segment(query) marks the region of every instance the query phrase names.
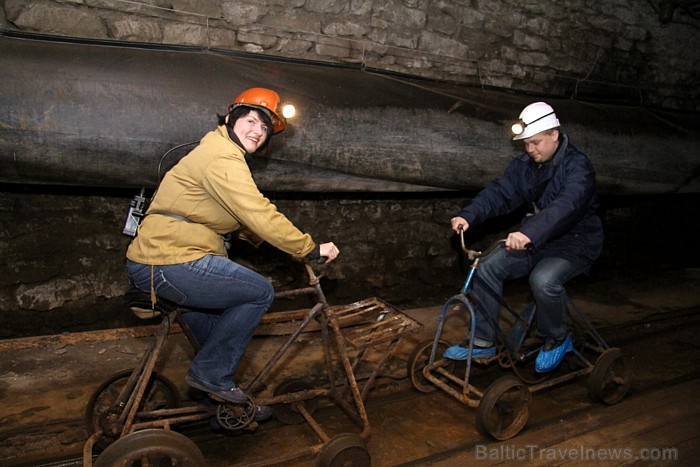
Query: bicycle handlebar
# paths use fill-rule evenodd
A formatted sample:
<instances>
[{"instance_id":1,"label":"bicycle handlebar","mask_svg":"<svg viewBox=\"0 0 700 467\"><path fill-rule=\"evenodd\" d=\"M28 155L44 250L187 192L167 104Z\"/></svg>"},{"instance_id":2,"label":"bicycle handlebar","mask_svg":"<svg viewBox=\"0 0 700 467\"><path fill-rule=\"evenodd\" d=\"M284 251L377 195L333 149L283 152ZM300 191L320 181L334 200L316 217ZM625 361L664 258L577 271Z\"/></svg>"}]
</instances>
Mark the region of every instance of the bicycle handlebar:
<instances>
[{"instance_id":1,"label":"bicycle handlebar","mask_svg":"<svg viewBox=\"0 0 700 467\"><path fill-rule=\"evenodd\" d=\"M486 250L482 251L473 250L466 247L464 236L464 229L460 228L459 233L461 242L461 246L463 251L467 256L470 261L474 261L476 259L487 255L490 253L502 243L505 243L506 239L501 239L497 240L490 245Z\"/></svg>"}]
</instances>

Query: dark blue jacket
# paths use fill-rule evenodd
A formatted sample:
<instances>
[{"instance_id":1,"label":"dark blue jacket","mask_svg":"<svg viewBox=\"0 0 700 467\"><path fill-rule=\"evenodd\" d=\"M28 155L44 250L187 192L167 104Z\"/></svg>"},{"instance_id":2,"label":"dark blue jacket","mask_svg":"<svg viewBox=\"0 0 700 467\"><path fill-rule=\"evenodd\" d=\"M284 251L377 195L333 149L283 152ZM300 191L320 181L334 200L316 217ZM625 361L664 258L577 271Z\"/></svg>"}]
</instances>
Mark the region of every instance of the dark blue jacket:
<instances>
[{"instance_id":1,"label":"dark blue jacket","mask_svg":"<svg viewBox=\"0 0 700 467\"><path fill-rule=\"evenodd\" d=\"M529 238L533 245L532 252L536 261L544 257L561 257L572 261L586 269L592 264L602 251L603 239L602 223L596 212L599 202L596 190L595 172L587 156L570 144L568 136L560 131L560 144L554 156L547 162L540 164L534 161L524 152L515 157L508 166L502 176L489 184L457 215L467 220L471 225L480 223L489 218L510 213L524 205L531 207L531 212L524 217L518 230Z\"/></svg>"}]
</instances>

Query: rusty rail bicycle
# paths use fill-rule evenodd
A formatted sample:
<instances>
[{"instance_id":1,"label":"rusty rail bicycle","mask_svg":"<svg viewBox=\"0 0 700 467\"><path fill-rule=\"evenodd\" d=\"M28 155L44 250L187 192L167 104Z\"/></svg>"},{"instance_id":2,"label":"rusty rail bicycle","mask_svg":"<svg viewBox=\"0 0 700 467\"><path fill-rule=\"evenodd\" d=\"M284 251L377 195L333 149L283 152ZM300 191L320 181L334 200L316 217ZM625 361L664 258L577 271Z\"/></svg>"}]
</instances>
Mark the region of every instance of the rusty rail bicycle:
<instances>
[{"instance_id":1,"label":"rusty rail bicycle","mask_svg":"<svg viewBox=\"0 0 700 467\"><path fill-rule=\"evenodd\" d=\"M235 465L271 465L306 456L316 456L316 466L370 466L371 460L365 443L371 432L365 405L366 398L402 336L420 329L422 324L375 296L347 305L329 306L320 284L320 278L308 262L304 262L309 286L276 292L276 298L309 296L314 304L309 310L269 313L263 318L263 323L286 323L296 328L254 379L243 390L250 395L259 394L279 361L310 323L315 323L320 330L325 364L325 375L291 379L278 384L270 396L251 397L243 404L182 403L173 383L154 369L173 324L178 323L196 352L198 345L181 316L187 310L162 299L158 300L157 310L152 310L149 295L134 289L129 293L129 307L140 317L160 316L162 321L153 341L135 369L119 372L106 381L94 392L87 405L85 415L89 436L83 448L83 465L98 467L120 465L182 465L203 466L208 465L201 451L191 439L176 430L178 426L215 419L220 428L234 432L259 428L253 418L256 404L272 405L277 420L289 424L307 422L318 438L318 442L262 461L236 460ZM327 398L341 408L358 428L358 432L328 433L313 416L320 398ZM367 358L370 347L374 353L374 360Z\"/></svg>"},{"instance_id":2,"label":"rusty rail bicycle","mask_svg":"<svg viewBox=\"0 0 700 467\"><path fill-rule=\"evenodd\" d=\"M568 298L566 321L575 347L556 371L549 373L534 372L534 361L543 343L534 333L536 314L534 302L520 312L516 311L501 297L491 292L507 312L498 324L484 314L483 316L496 331L497 351L495 356L486 358L472 358L473 346L472 339L467 339L467 361L459 362L443 358L443 353L451 344L441 338L448 310L452 306L463 306L468 312L470 336L475 335L475 314L480 312L471 294L473 281L481 260L506 240L498 240L482 252L465 247L464 232L460 231L461 247L470 264L466 280L460 292L447 300L442 307L434 339L423 341L414 348L408 359L407 370L413 386L418 391L428 393L439 388L468 407L477 409L477 427L481 433L499 440L509 439L517 435L527 424L532 393L587 375L589 396L595 401L607 404L615 404L625 396L632 382L632 367L619 348L610 347L596 330L586 315ZM491 381L486 389L480 389L470 381L473 372L487 369L494 364L513 372ZM504 329L503 321L510 325L510 329Z\"/></svg>"}]
</instances>

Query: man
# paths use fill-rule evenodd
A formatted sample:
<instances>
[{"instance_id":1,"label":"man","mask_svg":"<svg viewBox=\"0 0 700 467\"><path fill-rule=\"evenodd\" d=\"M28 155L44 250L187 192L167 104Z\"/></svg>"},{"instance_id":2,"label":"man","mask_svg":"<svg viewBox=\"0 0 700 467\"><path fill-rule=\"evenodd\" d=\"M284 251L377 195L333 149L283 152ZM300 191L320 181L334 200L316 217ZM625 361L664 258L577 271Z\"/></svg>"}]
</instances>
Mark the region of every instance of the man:
<instances>
[{"instance_id":1,"label":"man","mask_svg":"<svg viewBox=\"0 0 700 467\"><path fill-rule=\"evenodd\" d=\"M601 252L603 241L602 223L595 212L599 205L594 170L588 158L571 144L567 135L559 129L560 123L552 107L543 102L535 102L524 108L517 124L513 125L514 139L523 141L525 151L514 158L501 177L491 183L451 220L452 229L457 232L496 216L504 215L524 206L531 208L516 231L509 233L503 245L481 260L473 290L478 306L474 339L473 359L496 355L495 331L481 314L487 314L497 324L501 305L493 295L501 296L504 280L528 276L536 307L537 332L545 341L536 359L535 370L542 373L554 370L573 347L565 325L566 302L565 283L572 278L588 271ZM460 345L447 348L443 357L458 360L467 359L467 348Z\"/></svg>"}]
</instances>

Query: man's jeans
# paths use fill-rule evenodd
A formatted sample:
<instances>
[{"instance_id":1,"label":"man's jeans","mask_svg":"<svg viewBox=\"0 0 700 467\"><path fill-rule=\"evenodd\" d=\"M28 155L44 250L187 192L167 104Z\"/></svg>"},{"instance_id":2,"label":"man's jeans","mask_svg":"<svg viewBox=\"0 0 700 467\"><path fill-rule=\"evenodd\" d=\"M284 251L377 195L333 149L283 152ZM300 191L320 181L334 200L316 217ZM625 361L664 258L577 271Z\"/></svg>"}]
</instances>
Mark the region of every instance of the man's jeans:
<instances>
[{"instance_id":1,"label":"man's jeans","mask_svg":"<svg viewBox=\"0 0 700 467\"><path fill-rule=\"evenodd\" d=\"M152 284L157 295L185 307L200 309L184 313L183 318L191 329L201 348L192 361L189 371L189 375L215 390L230 390L234 384L233 378L243 355L251 340L255 329L275 298L272 284L261 275L221 256L207 255L200 259L187 263L153 267L153 278L150 266L127 261L127 271L130 279L137 288L149 292Z\"/></svg>"},{"instance_id":2,"label":"man's jeans","mask_svg":"<svg viewBox=\"0 0 700 467\"><path fill-rule=\"evenodd\" d=\"M567 281L583 272L576 264L562 258L546 257L533 264L533 257L528 251L518 250L508 250L502 245L487 256L481 259L472 288L473 295L481 306L481 311L491 317L495 323L499 323L500 304L494 296L488 292L485 286L489 286L497 296L502 296L504 280L523 277L530 273L529 282L536 306L537 334L545 338L560 339L566 335L565 315L567 303L565 285ZM474 344L483 347L489 347L495 344L495 330L477 310Z\"/></svg>"}]
</instances>

